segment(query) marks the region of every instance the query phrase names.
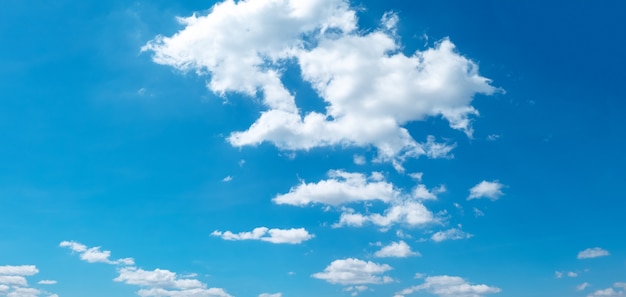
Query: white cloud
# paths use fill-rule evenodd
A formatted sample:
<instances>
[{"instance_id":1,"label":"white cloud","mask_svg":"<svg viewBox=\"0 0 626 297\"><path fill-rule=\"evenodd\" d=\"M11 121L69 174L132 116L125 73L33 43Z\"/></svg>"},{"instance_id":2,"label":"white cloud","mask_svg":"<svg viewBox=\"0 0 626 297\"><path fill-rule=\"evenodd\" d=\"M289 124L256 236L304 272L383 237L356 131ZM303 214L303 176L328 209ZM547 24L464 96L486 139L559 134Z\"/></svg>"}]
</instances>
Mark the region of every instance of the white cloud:
<instances>
[{"instance_id":1,"label":"white cloud","mask_svg":"<svg viewBox=\"0 0 626 297\"><path fill-rule=\"evenodd\" d=\"M598 290L586 296L589 297L614 297L625 296L625 295L624 291L617 291L612 288L608 288L603 290Z\"/></svg>"},{"instance_id":2,"label":"white cloud","mask_svg":"<svg viewBox=\"0 0 626 297\"><path fill-rule=\"evenodd\" d=\"M446 190L445 186L442 185L431 190L428 190L425 185L421 184L419 184L414 188L412 193L413 197L414 198L418 200L436 200L437 196L435 195L445 192Z\"/></svg>"},{"instance_id":3,"label":"white cloud","mask_svg":"<svg viewBox=\"0 0 626 297\"><path fill-rule=\"evenodd\" d=\"M383 258L386 257L394 257L401 258L413 256L420 256L420 254L411 250L411 247L407 243L403 241L393 242L390 244L381 248L381 249L374 254L375 257Z\"/></svg>"},{"instance_id":4,"label":"white cloud","mask_svg":"<svg viewBox=\"0 0 626 297\"><path fill-rule=\"evenodd\" d=\"M559 279L563 277L563 273L559 271L555 271L555 278Z\"/></svg>"},{"instance_id":5,"label":"white cloud","mask_svg":"<svg viewBox=\"0 0 626 297\"><path fill-rule=\"evenodd\" d=\"M568 272L567 275L568 277L573 278L578 276L579 275L575 272Z\"/></svg>"},{"instance_id":6,"label":"white cloud","mask_svg":"<svg viewBox=\"0 0 626 297\"><path fill-rule=\"evenodd\" d=\"M380 179L380 175L374 174L369 177L360 173L351 173L340 170L330 170L328 173L329 179L320 181L316 183L307 183L303 182L299 185L290 189L289 193L276 196L273 200L275 204L285 204L299 206L303 206L313 203L318 203L336 206L347 203L363 201L379 200L387 203L400 194L392 184Z\"/></svg>"},{"instance_id":7,"label":"white cloud","mask_svg":"<svg viewBox=\"0 0 626 297\"><path fill-rule=\"evenodd\" d=\"M419 182L421 182L423 177L423 172L418 172L414 173L408 174L408 176L415 180Z\"/></svg>"},{"instance_id":8,"label":"white cloud","mask_svg":"<svg viewBox=\"0 0 626 297\"><path fill-rule=\"evenodd\" d=\"M150 288L148 289L140 289L137 294L142 297L231 297L233 296L227 293L222 289L220 288L200 288L177 290L171 290L160 288Z\"/></svg>"},{"instance_id":9,"label":"white cloud","mask_svg":"<svg viewBox=\"0 0 626 297\"><path fill-rule=\"evenodd\" d=\"M586 289L586 288L590 286L591 285L587 282L585 282L581 284L576 287L577 292L578 291L582 291Z\"/></svg>"},{"instance_id":10,"label":"white cloud","mask_svg":"<svg viewBox=\"0 0 626 297\"><path fill-rule=\"evenodd\" d=\"M103 263L117 265L134 265L134 260L131 258L123 258L115 260L110 260L111 252L106 250L100 251L101 247L88 247L85 245L77 242L71 241L64 241L59 244L60 247L66 247L72 250L72 251L80 254L80 259L85 261L89 263Z\"/></svg>"},{"instance_id":11,"label":"white cloud","mask_svg":"<svg viewBox=\"0 0 626 297\"><path fill-rule=\"evenodd\" d=\"M10 275L0 275L0 284L8 285L25 286L27 285L27 281L25 277L24 276Z\"/></svg>"},{"instance_id":12,"label":"white cloud","mask_svg":"<svg viewBox=\"0 0 626 297\"><path fill-rule=\"evenodd\" d=\"M223 182L229 182L233 180L233 177L231 176L227 176L223 178L222 181Z\"/></svg>"},{"instance_id":13,"label":"white cloud","mask_svg":"<svg viewBox=\"0 0 626 297\"><path fill-rule=\"evenodd\" d=\"M578 253L577 258L578 259L585 259L601 257L610 255L609 252L601 248L597 247L593 248L589 248L582 251Z\"/></svg>"},{"instance_id":14,"label":"white cloud","mask_svg":"<svg viewBox=\"0 0 626 297\"><path fill-rule=\"evenodd\" d=\"M12 266L8 265L6 266L0 266L0 296L13 297L38 297L44 295L50 297L58 297L57 295L48 293L28 286L27 276L32 276L40 272L34 265L30 265ZM39 284L50 284L54 281L40 281Z\"/></svg>"},{"instance_id":15,"label":"white cloud","mask_svg":"<svg viewBox=\"0 0 626 297\"><path fill-rule=\"evenodd\" d=\"M136 293L142 297L233 297L220 288L207 288L206 284L194 278L196 274L189 274L181 276L174 272L164 269L145 270L134 266L134 261L130 258L121 259L113 261L109 259L110 255L109 251L100 252L99 248L89 248L81 243L66 241L62 241L60 247L67 247L80 254L80 258L90 263L101 262L111 264L123 264L117 268L119 275L112 280L131 285L136 285L142 288ZM84 256L92 249L97 256Z\"/></svg>"},{"instance_id":16,"label":"white cloud","mask_svg":"<svg viewBox=\"0 0 626 297\"><path fill-rule=\"evenodd\" d=\"M14 290L10 292L5 296L9 297L38 297L42 293L40 290L33 288L14 288Z\"/></svg>"},{"instance_id":17,"label":"white cloud","mask_svg":"<svg viewBox=\"0 0 626 297\"><path fill-rule=\"evenodd\" d=\"M355 213L351 210L345 211L341 214L339 222L332 225L336 228L345 226L354 227L361 227L367 223L371 223L384 229L386 229L396 224L403 224L412 227L430 224L437 222L438 220L431 211L426 208L422 203L408 200L395 202L381 214L376 213L370 214L365 214Z\"/></svg>"},{"instance_id":18,"label":"white cloud","mask_svg":"<svg viewBox=\"0 0 626 297\"><path fill-rule=\"evenodd\" d=\"M612 286L619 288L626 288L626 282L617 282Z\"/></svg>"},{"instance_id":19,"label":"white cloud","mask_svg":"<svg viewBox=\"0 0 626 297\"><path fill-rule=\"evenodd\" d=\"M480 297L489 294L501 292L501 288L491 287L484 284L476 285L471 284L461 277L457 277L444 275L445 276L434 276L426 278L424 284L405 289L397 293L396 296L402 296L414 293L420 291L424 291L442 297Z\"/></svg>"},{"instance_id":20,"label":"white cloud","mask_svg":"<svg viewBox=\"0 0 626 297\"><path fill-rule=\"evenodd\" d=\"M40 271L34 265L30 265L12 266L8 265L6 266L0 266L0 275L10 275L27 276L31 276L36 274Z\"/></svg>"},{"instance_id":21,"label":"white cloud","mask_svg":"<svg viewBox=\"0 0 626 297\"><path fill-rule=\"evenodd\" d=\"M123 282L129 284L150 287L184 289L194 289L201 288L205 285L196 279L189 279L179 278L177 274L168 270L156 269L152 271L148 271L134 267L124 267L119 270L119 276L113 280L117 282Z\"/></svg>"},{"instance_id":22,"label":"white cloud","mask_svg":"<svg viewBox=\"0 0 626 297\"><path fill-rule=\"evenodd\" d=\"M386 264L379 264L369 261L365 261L353 258L347 258L349 259L335 260L322 272L316 273L311 276L315 278L321 279L333 284L352 285L377 284L393 282L392 277L381 275L393 268Z\"/></svg>"},{"instance_id":23,"label":"white cloud","mask_svg":"<svg viewBox=\"0 0 626 297\"><path fill-rule=\"evenodd\" d=\"M358 30L355 12L346 0L307 1L289 0L250 0L246 1L226 1L215 5L207 15L197 15L180 19L183 29L171 37L158 36L142 49L153 52L153 60L157 63L171 66L184 71L195 70L198 74L211 76L207 87L216 93L236 92L253 96L259 91L266 109L248 130L232 133L228 140L235 146L256 145L263 142L271 142L281 149L296 150L335 145L376 146L380 159L401 159L426 155L430 157L448 156L451 146L434 143L430 137L427 143L418 143L402 125L429 117L441 116L449 122L451 127L472 135L471 118L479 113L470 104L476 93L491 94L495 91L489 80L479 75L477 64L457 53L453 43L445 39L432 48L407 56L399 50L403 48L395 31L398 16L388 12L383 18L379 29L372 31ZM325 113L313 112L302 114L296 105L294 95L287 90L282 82L281 64L289 60L298 64L304 80L308 82L328 106Z\"/></svg>"},{"instance_id":24,"label":"white cloud","mask_svg":"<svg viewBox=\"0 0 626 297\"><path fill-rule=\"evenodd\" d=\"M268 293L263 293L258 296L259 297L282 297L282 293L276 293L272 294Z\"/></svg>"},{"instance_id":25,"label":"white cloud","mask_svg":"<svg viewBox=\"0 0 626 297\"><path fill-rule=\"evenodd\" d=\"M280 229L269 229L265 227L259 227L250 232L233 233L229 231L222 232L217 230L211 233L212 236L218 236L225 240L258 240L278 244L299 244L312 238L315 236L309 233L306 229L302 228Z\"/></svg>"},{"instance_id":26,"label":"white cloud","mask_svg":"<svg viewBox=\"0 0 626 297\"><path fill-rule=\"evenodd\" d=\"M487 140L492 141L494 141L500 138L502 136L498 134L491 134L487 136Z\"/></svg>"},{"instance_id":27,"label":"white cloud","mask_svg":"<svg viewBox=\"0 0 626 297\"><path fill-rule=\"evenodd\" d=\"M487 198L493 201L498 200L503 194L502 190L504 185L500 183L496 180L491 182L483 180L483 181L479 183L470 189L470 194L467 199L468 200L483 198Z\"/></svg>"},{"instance_id":28,"label":"white cloud","mask_svg":"<svg viewBox=\"0 0 626 297\"><path fill-rule=\"evenodd\" d=\"M353 158L353 162L357 165L364 165L366 164L366 160L364 156L360 155L354 155Z\"/></svg>"},{"instance_id":29,"label":"white cloud","mask_svg":"<svg viewBox=\"0 0 626 297\"><path fill-rule=\"evenodd\" d=\"M350 286L345 288L344 291L349 292L351 292L350 296L356 296L361 292L365 291L369 288L368 287L363 285L359 285L357 286Z\"/></svg>"},{"instance_id":30,"label":"white cloud","mask_svg":"<svg viewBox=\"0 0 626 297\"><path fill-rule=\"evenodd\" d=\"M57 284L57 281L55 280L42 280L38 282L38 284L45 285L52 285Z\"/></svg>"},{"instance_id":31,"label":"white cloud","mask_svg":"<svg viewBox=\"0 0 626 297\"><path fill-rule=\"evenodd\" d=\"M456 228L452 228L444 231L440 231L435 233L431 236L431 239L436 242L440 242L448 240L456 240L467 239L473 237L473 235Z\"/></svg>"}]
</instances>

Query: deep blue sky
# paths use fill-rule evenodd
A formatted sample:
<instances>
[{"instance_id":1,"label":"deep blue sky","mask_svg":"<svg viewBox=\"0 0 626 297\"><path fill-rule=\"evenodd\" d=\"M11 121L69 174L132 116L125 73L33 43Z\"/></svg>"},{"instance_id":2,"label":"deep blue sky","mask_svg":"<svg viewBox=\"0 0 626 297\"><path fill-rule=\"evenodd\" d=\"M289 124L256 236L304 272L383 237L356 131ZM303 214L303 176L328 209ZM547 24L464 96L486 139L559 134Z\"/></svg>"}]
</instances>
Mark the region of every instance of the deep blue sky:
<instances>
[{"instance_id":1,"label":"deep blue sky","mask_svg":"<svg viewBox=\"0 0 626 297\"><path fill-rule=\"evenodd\" d=\"M140 52L141 47L158 35L170 36L185 27L176 22L175 16L206 15L214 2L208 1L27 1L7 0L0 15L0 265L36 265L40 273L29 277L29 285L63 297L135 296L138 287L113 281L120 267L80 261L78 254L58 246L61 241L70 240L112 251L112 259L133 257L137 266L145 270L166 269L183 275L193 273L210 287L222 288L235 297L282 292L283 296L349 296L342 286L311 277L337 259L354 258L392 266L392 284L372 284L361 296L390 296L405 288L424 283L413 274L460 276L473 284L486 284L503 290L493 296L584 296L626 280L625 166L626 62L626 1L409 1L353 1L362 32L374 31L383 13L394 10L400 18L397 30L405 55L431 47L447 36L456 46L457 52L480 65L479 73L505 92L475 96L472 104L481 114L473 119L474 135L472 140L438 116L404 125L416 140L423 141L429 134L456 144L451 159L416 158L405 161L406 173L424 172L423 181L429 189L444 184L447 191L424 203L433 212L448 210L446 224L379 231L375 226L331 228L340 216L340 210L323 211L321 205L297 207L272 203L272 199L304 181L313 183L327 178L327 170L336 169L367 174L377 170L399 188L410 190L416 182L387 163L370 162L376 154L375 147L334 146L295 151L295 156L267 142L257 146L233 147L226 139L232 132L246 130L266 107L242 94L227 93L228 104L205 86L210 77L154 63L151 52ZM303 227L316 237L300 244L275 244L259 241L229 241L210 235L214 230L242 232L261 226L284 229ZM303 111L323 110L323 105L293 62L285 67L284 85L301 96L295 99ZM374 258L375 241L385 245L398 240L397 230L413 235L403 240L423 256L402 258ZM496 202L488 199L467 200L469 189L483 180L501 182L504 194ZM440 242L428 240L432 233L458 226L474 237ZM577 260L577 253L596 246L610 252L609 256ZM363 166L353 163L353 155L363 155L369 161ZM59 281L53 286L36 285L41 278ZM579 276L557 278L556 272L575 272ZM592 286L578 292L575 287L586 281ZM480 209L485 216L474 216L473 207ZM422 290L414 296L433 296ZM463 206L462 214L453 204Z\"/></svg>"}]
</instances>

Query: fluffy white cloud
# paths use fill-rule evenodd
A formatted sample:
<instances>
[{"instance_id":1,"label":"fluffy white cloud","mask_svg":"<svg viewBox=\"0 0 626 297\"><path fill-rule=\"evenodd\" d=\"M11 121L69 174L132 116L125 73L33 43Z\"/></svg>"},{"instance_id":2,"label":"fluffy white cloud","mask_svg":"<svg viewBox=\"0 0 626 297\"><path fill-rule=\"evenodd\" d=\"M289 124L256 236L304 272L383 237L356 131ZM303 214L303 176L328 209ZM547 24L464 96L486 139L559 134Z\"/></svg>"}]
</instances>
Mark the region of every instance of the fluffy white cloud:
<instances>
[{"instance_id":1,"label":"fluffy white cloud","mask_svg":"<svg viewBox=\"0 0 626 297\"><path fill-rule=\"evenodd\" d=\"M74 252L79 253L81 259L89 263L104 263L116 265L134 265L134 260L131 258L123 258L115 260L110 260L111 252L106 250L100 251L101 247L88 247L85 245L77 242L71 241L64 241L59 244L60 247L65 247L70 249Z\"/></svg>"},{"instance_id":2,"label":"fluffy white cloud","mask_svg":"<svg viewBox=\"0 0 626 297\"><path fill-rule=\"evenodd\" d=\"M352 173L339 170L329 170L328 175L329 179L320 181L316 183L307 183L303 182L299 185L290 189L289 193L276 196L273 200L275 204L285 204L299 206L303 206L312 203L318 203L336 206L352 202L378 200L385 202L389 202L398 196L399 192L395 189L392 184L387 182L378 174L372 174L370 177L360 173Z\"/></svg>"},{"instance_id":3,"label":"fluffy white cloud","mask_svg":"<svg viewBox=\"0 0 626 297\"><path fill-rule=\"evenodd\" d=\"M269 229L265 227L259 227L250 232L233 233L229 231L222 232L217 230L211 233L212 236L218 236L226 240L259 240L277 244L299 244L312 238L315 236L309 233L306 229L302 228L280 229Z\"/></svg>"},{"instance_id":4,"label":"fluffy white cloud","mask_svg":"<svg viewBox=\"0 0 626 297\"><path fill-rule=\"evenodd\" d=\"M152 271L148 271L134 267L125 267L120 269L119 276L114 279L114 281L135 285L161 288L192 289L201 288L205 285L196 279L189 279L181 278L175 273L168 270L156 269Z\"/></svg>"},{"instance_id":5,"label":"fluffy white cloud","mask_svg":"<svg viewBox=\"0 0 626 297\"><path fill-rule=\"evenodd\" d=\"M209 89L216 93L236 92L253 96L259 91L266 109L247 131L233 132L228 139L233 146L255 145L268 141L282 149L295 150L334 145L376 146L380 158L397 160L424 155L431 157L447 156L452 147L435 143L431 137L426 143L418 143L402 125L408 122L439 115L449 121L451 127L472 135L471 118L479 112L470 105L476 93L491 94L495 91L489 80L479 75L477 64L457 53L453 43L445 39L432 48L408 56L400 51L402 47L395 32L398 16L386 13L379 29L372 31L358 30L355 11L346 0L259 0L237 1L228 0L214 5L207 15L196 15L180 19L183 29L171 37L158 36L142 49L153 52L153 60L158 63L171 66L184 71L195 70L198 74L210 76ZM292 60L299 65L304 80L308 82L327 105L325 113L313 112L302 114L295 102L294 96L282 83L281 63Z\"/></svg>"},{"instance_id":6,"label":"fluffy white cloud","mask_svg":"<svg viewBox=\"0 0 626 297\"><path fill-rule=\"evenodd\" d=\"M365 261L353 258L347 258L349 259L335 260L322 272L316 273L311 276L315 278L321 279L333 284L352 285L375 284L388 283L394 281L391 277L381 275L393 268L386 264L379 264L369 261Z\"/></svg>"},{"instance_id":7,"label":"fluffy white cloud","mask_svg":"<svg viewBox=\"0 0 626 297\"><path fill-rule=\"evenodd\" d=\"M436 242L440 242L448 240L456 240L467 239L473 237L473 235L456 228L452 228L444 231L440 231L435 233L431 236L431 239Z\"/></svg>"},{"instance_id":8,"label":"fluffy white cloud","mask_svg":"<svg viewBox=\"0 0 626 297\"><path fill-rule=\"evenodd\" d=\"M27 281L25 277L21 276L11 275L0 275L0 284L8 285L25 286L27 285Z\"/></svg>"},{"instance_id":9,"label":"fluffy white cloud","mask_svg":"<svg viewBox=\"0 0 626 297\"><path fill-rule=\"evenodd\" d=\"M43 292L37 289L33 288L14 288L14 290L10 292L5 296L9 297L39 297Z\"/></svg>"},{"instance_id":10,"label":"fluffy white cloud","mask_svg":"<svg viewBox=\"0 0 626 297\"><path fill-rule=\"evenodd\" d=\"M0 275L12 275L27 276L31 276L36 274L40 271L34 265L30 265L12 266L8 265L6 266L0 266Z\"/></svg>"},{"instance_id":11,"label":"fluffy white cloud","mask_svg":"<svg viewBox=\"0 0 626 297\"><path fill-rule=\"evenodd\" d=\"M57 281L55 280L41 280L37 283L43 285L52 285L57 284Z\"/></svg>"},{"instance_id":12,"label":"fluffy white cloud","mask_svg":"<svg viewBox=\"0 0 626 297\"><path fill-rule=\"evenodd\" d=\"M437 198L437 194L445 192L446 190L445 186L440 186L431 190L427 189L426 185L420 184L414 188L412 192L413 198L420 200L436 200Z\"/></svg>"},{"instance_id":13,"label":"fluffy white cloud","mask_svg":"<svg viewBox=\"0 0 626 297\"><path fill-rule=\"evenodd\" d=\"M498 200L503 194L502 190L504 185L500 183L496 180L497 181L487 181L483 180L483 181L479 183L470 189L470 194L467 199L468 200L483 198L487 198L493 201Z\"/></svg>"},{"instance_id":14,"label":"fluffy white cloud","mask_svg":"<svg viewBox=\"0 0 626 297\"><path fill-rule=\"evenodd\" d=\"M589 297L614 297L625 296L626 294L623 292L625 291L617 291L612 288L606 288L608 289L598 290L586 296Z\"/></svg>"},{"instance_id":15,"label":"fluffy white cloud","mask_svg":"<svg viewBox=\"0 0 626 297\"><path fill-rule=\"evenodd\" d=\"M28 286L27 276L32 276L40 272L34 265L30 265L12 266L9 265L5 266L0 266L0 296L13 297L38 297L43 296L54 297L58 295L48 293L38 289L32 288ZM47 284L53 281L40 281L39 284Z\"/></svg>"},{"instance_id":16,"label":"fluffy white cloud","mask_svg":"<svg viewBox=\"0 0 626 297\"><path fill-rule=\"evenodd\" d=\"M370 214L364 214L356 213L349 209L341 214L339 222L332 225L336 228L345 226L356 227L360 227L367 223L371 223L385 230L395 224L402 224L411 227L421 226L438 222L438 218L420 202L408 200L403 200L395 202L381 214L376 213Z\"/></svg>"},{"instance_id":17,"label":"fluffy white cloud","mask_svg":"<svg viewBox=\"0 0 626 297\"><path fill-rule=\"evenodd\" d=\"M501 288L491 287L484 284L476 285L471 284L461 277L449 276L445 275L443 276L434 276L426 278L424 284L405 289L397 293L396 296L402 296L414 293L420 291L424 291L442 297L480 297L486 294L498 293L501 292Z\"/></svg>"},{"instance_id":18,"label":"fluffy white cloud","mask_svg":"<svg viewBox=\"0 0 626 297\"><path fill-rule=\"evenodd\" d=\"M589 248L579 252L577 256L577 259L585 259L601 257L610 255L608 251L598 247L594 247L596 248Z\"/></svg>"},{"instance_id":19,"label":"fluffy white cloud","mask_svg":"<svg viewBox=\"0 0 626 297\"><path fill-rule=\"evenodd\" d=\"M402 241L397 242L393 242L390 244L381 248L381 249L374 254L375 257L383 258L386 257L394 257L401 258L413 256L420 256L420 253L411 250L411 248L406 242Z\"/></svg>"},{"instance_id":20,"label":"fluffy white cloud","mask_svg":"<svg viewBox=\"0 0 626 297\"><path fill-rule=\"evenodd\" d=\"M132 285L136 285L141 287L137 294L143 297L233 297L220 288L207 288L206 284L194 278L195 274L181 276L174 272L163 269L145 270L134 266L134 262L131 258L127 258L113 261L109 259L110 255L109 251L100 251L99 248L89 248L81 243L66 241L62 241L60 247L67 247L80 254L80 258L90 263L102 262L110 264L123 264L118 269L119 274L114 281ZM96 254L104 254L99 256L93 256L82 257L91 250ZM97 259L97 261L89 261L89 259Z\"/></svg>"}]
</instances>

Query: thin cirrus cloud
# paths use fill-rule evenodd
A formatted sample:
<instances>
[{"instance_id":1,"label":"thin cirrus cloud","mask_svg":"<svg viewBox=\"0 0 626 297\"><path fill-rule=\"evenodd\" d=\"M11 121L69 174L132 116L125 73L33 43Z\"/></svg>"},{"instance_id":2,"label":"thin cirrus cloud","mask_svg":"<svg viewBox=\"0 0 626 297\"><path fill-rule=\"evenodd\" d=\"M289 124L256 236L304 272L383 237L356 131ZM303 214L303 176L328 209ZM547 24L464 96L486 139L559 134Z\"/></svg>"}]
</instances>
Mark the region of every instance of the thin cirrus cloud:
<instances>
[{"instance_id":1,"label":"thin cirrus cloud","mask_svg":"<svg viewBox=\"0 0 626 297\"><path fill-rule=\"evenodd\" d=\"M431 240L436 241L434 242L439 242L451 240L455 240L468 239L474 236L473 235L456 228L452 228L452 229L445 230L443 231L439 231L435 233L431 236Z\"/></svg>"},{"instance_id":2,"label":"thin cirrus cloud","mask_svg":"<svg viewBox=\"0 0 626 297\"><path fill-rule=\"evenodd\" d=\"M381 258L387 258L391 257L400 258L404 258L414 256L422 256L419 252L412 251L410 246L405 242L401 240L397 242L393 242L388 245L383 247L373 255L376 257Z\"/></svg>"},{"instance_id":3,"label":"thin cirrus cloud","mask_svg":"<svg viewBox=\"0 0 626 297\"><path fill-rule=\"evenodd\" d=\"M467 199L468 200L486 198L493 201L498 200L503 194L502 189L506 186L497 181L498 180L492 181L488 181L484 180L474 186L469 190L470 194Z\"/></svg>"},{"instance_id":4,"label":"thin cirrus cloud","mask_svg":"<svg viewBox=\"0 0 626 297\"><path fill-rule=\"evenodd\" d=\"M226 231L224 232L216 230L210 235L220 237L225 240L235 241L244 240L256 240L268 242L276 244L298 244L311 239L315 236L309 233L306 229L302 228L280 229L270 229L266 227L258 227L249 232L234 233L230 231Z\"/></svg>"},{"instance_id":5,"label":"thin cirrus cloud","mask_svg":"<svg viewBox=\"0 0 626 297\"><path fill-rule=\"evenodd\" d=\"M577 256L577 259L588 259L609 256L610 254L608 251L598 247L593 247L595 248L589 248L579 252Z\"/></svg>"},{"instance_id":6,"label":"thin cirrus cloud","mask_svg":"<svg viewBox=\"0 0 626 297\"><path fill-rule=\"evenodd\" d=\"M394 297L402 297L422 291L441 297L480 297L489 294L502 292L500 288L490 286L483 284L472 284L460 277L443 275L444 276L431 276L426 278L423 284L405 289L395 294Z\"/></svg>"},{"instance_id":7,"label":"thin cirrus cloud","mask_svg":"<svg viewBox=\"0 0 626 297\"><path fill-rule=\"evenodd\" d=\"M182 70L210 76L208 88L219 95L235 92L254 97L258 90L266 109L247 130L234 132L227 138L231 145L239 147L269 142L283 150L306 150L317 147L342 145L378 148L378 159L397 161L425 155L432 158L448 156L454 146L434 142L433 136L421 143L415 140L403 126L409 122L440 116L448 121L451 128L464 131L468 136L472 136L471 118L479 113L471 104L475 94L492 94L498 90L490 85L490 80L479 74L477 64L456 52L454 44L449 39L443 39L434 47L407 56L400 50L402 46L395 32L399 17L391 12L382 17L379 28L372 30L358 30L356 12L346 0L306 1L289 0L279 1L250 0L237 2L227 1L215 4L207 15L196 15L178 19L184 28L172 36L159 36L146 44L141 50L152 53L154 62ZM327 106L325 113L317 112L301 113L293 94L283 85L281 64L292 60L300 69L303 79L310 84Z\"/></svg>"},{"instance_id":8,"label":"thin cirrus cloud","mask_svg":"<svg viewBox=\"0 0 626 297\"><path fill-rule=\"evenodd\" d=\"M394 280L390 277L382 274L392 269L392 267L386 264L378 264L370 261L366 261L354 258L348 258L333 261L330 265L325 268L323 272L316 273L311 276L314 278L324 280L332 284L351 285L378 284L389 283Z\"/></svg>"},{"instance_id":9,"label":"thin cirrus cloud","mask_svg":"<svg viewBox=\"0 0 626 297\"><path fill-rule=\"evenodd\" d=\"M82 253L91 249L83 244L73 241L62 241L60 247L67 247L80 254L80 258L89 263L95 263L100 262L113 265L123 265L118 267L118 275L113 281L141 287L137 294L142 297L233 297L221 288L208 288L206 284L197 279L193 278L193 274L189 276L181 276L174 272L164 269L145 270L134 266L134 260L131 265L129 261L116 261L108 260L108 257L99 259L106 259L99 261L90 261L84 258ZM105 254L111 256L109 252Z\"/></svg>"}]
</instances>

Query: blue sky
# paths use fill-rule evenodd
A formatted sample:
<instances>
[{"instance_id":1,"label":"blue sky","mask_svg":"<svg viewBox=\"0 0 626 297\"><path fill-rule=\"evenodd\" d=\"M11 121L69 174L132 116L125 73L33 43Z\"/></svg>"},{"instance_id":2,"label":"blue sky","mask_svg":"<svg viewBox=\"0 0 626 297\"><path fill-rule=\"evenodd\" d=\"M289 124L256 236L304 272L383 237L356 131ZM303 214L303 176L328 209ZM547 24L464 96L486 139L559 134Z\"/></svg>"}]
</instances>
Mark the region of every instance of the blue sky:
<instances>
[{"instance_id":1,"label":"blue sky","mask_svg":"<svg viewBox=\"0 0 626 297\"><path fill-rule=\"evenodd\" d=\"M391 1L295 0L202 1L7 1L0 15L0 136L0 297L144 296L183 297L232 296L286 297L291 296L514 296L626 296L625 161L624 150L626 4L621 1L550 3L543 1Z\"/></svg>"}]
</instances>

